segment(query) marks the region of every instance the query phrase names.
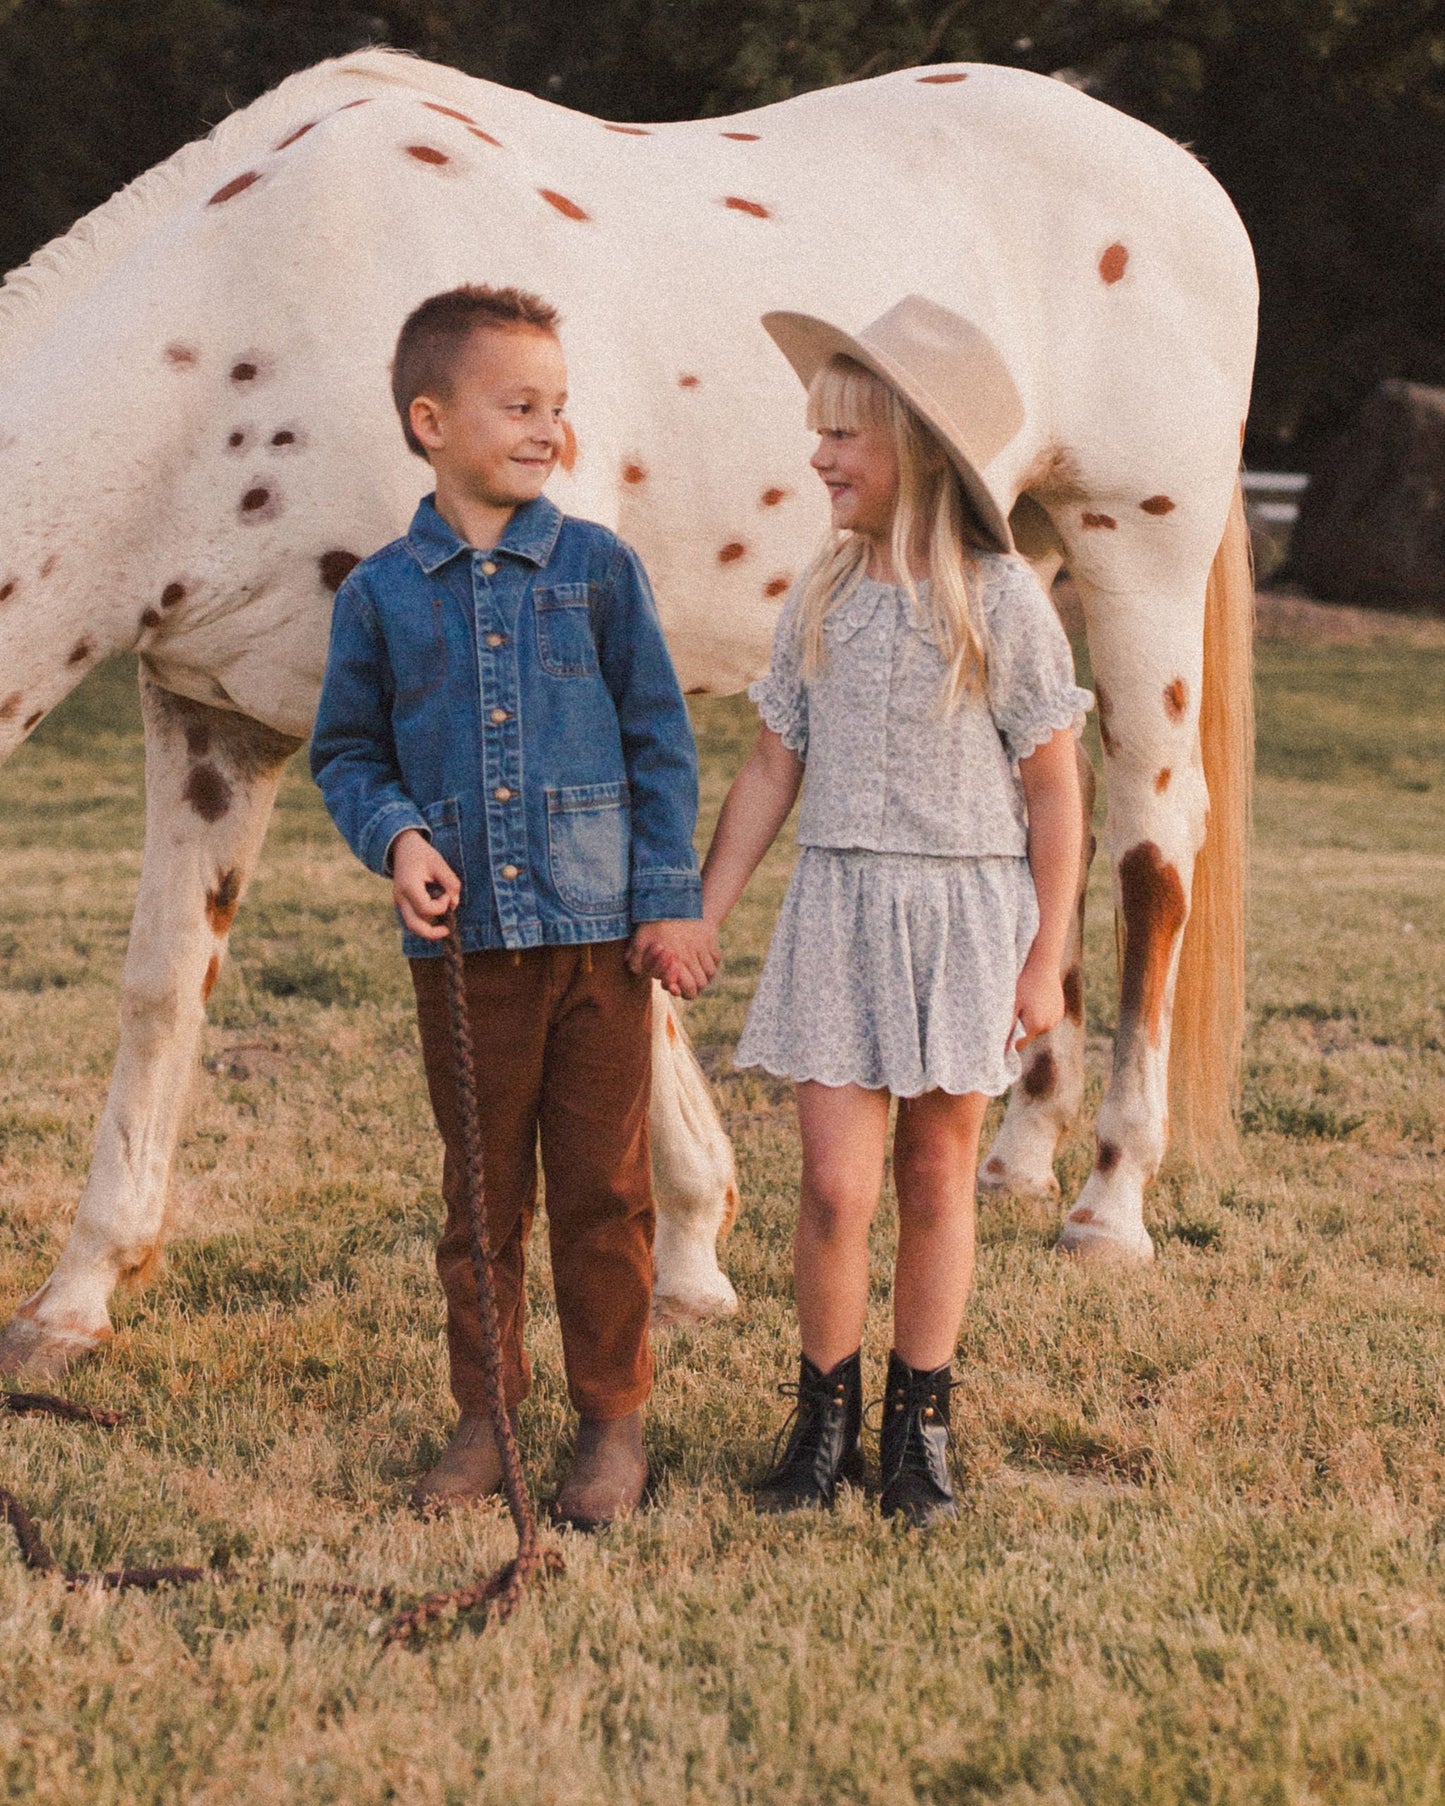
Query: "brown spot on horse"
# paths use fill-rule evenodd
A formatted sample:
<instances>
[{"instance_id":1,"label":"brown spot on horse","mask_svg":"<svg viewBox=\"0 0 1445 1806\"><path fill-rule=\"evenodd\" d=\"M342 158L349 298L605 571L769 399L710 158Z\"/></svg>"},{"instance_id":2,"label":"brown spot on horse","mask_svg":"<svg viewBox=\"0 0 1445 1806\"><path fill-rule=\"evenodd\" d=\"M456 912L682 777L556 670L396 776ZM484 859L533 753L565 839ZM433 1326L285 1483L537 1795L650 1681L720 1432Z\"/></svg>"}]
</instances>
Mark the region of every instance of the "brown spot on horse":
<instances>
[{"instance_id":1,"label":"brown spot on horse","mask_svg":"<svg viewBox=\"0 0 1445 1806\"><path fill-rule=\"evenodd\" d=\"M252 170L232 179L210 197L208 205L216 205L226 202L248 189L261 179L260 171Z\"/></svg>"},{"instance_id":2,"label":"brown spot on horse","mask_svg":"<svg viewBox=\"0 0 1445 1806\"><path fill-rule=\"evenodd\" d=\"M272 435L270 442L271 446L279 448L292 446L297 443L298 434L292 429L281 429Z\"/></svg>"},{"instance_id":3,"label":"brown spot on horse","mask_svg":"<svg viewBox=\"0 0 1445 1806\"><path fill-rule=\"evenodd\" d=\"M1174 946L1189 913L1183 886L1176 868L1166 862L1155 842L1141 842L1123 855L1118 870L1124 931L1124 951L1119 1016L1121 1028L1140 1025L1151 1046L1158 1044L1165 992Z\"/></svg>"},{"instance_id":4,"label":"brown spot on horse","mask_svg":"<svg viewBox=\"0 0 1445 1806\"><path fill-rule=\"evenodd\" d=\"M569 421L564 420L561 424L563 436L563 447L559 455L558 461L565 473L571 473L576 465L579 453L576 434Z\"/></svg>"},{"instance_id":5,"label":"brown spot on horse","mask_svg":"<svg viewBox=\"0 0 1445 1806\"><path fill-rule=\"evenodd\" d=\"M44 709L36 711L26 718L22 725L22 732L29 733L42 720L45 713Z\"/></svg>"},{"instance_id":6,"label":"brown spot on horse","mask_svg":"<svg viewBox=\"0 0 1445 1806\"><path fill-rule=\"evenodd\" d=\"M1053 1054L1047 1049L1042 1049L1024 1072L1022 1082L1025 1095L1031 1099L1039 1101L1045 1100L1053 1094L1057 1083L1057 1067Z\"/></svg>"},{"instance_id":7,"label":"brown spot on horse","mask_svg":"<svg viewBox=\"0 0 1445 1806\"><path fill-rule=\"evenodd\" d=\"M182 791L183 798L204 822L213 823L221 819L230 808L233 794L232 786L214 765L208 762L192 766Z\"/></svg>"},{"instance_id":8,"label":"brown spot on horse","mask_svg":"<svg viewBox=\"0 0 1445 1806\"><path fill-rule=\"evenodd\" d=\"M1084 511L1081 517L1082 525L1088 529L1116 530L1118 522L1108 514L1100 512Z\"/></svg>"},{"instance_id":9,"label":"brown spot on horse","mask_svg":"<svg viewBox=\"0 0 1445 1806\"><path fill-rule=\"evenodd\" d=\"M1097 1139L1095 1168L1104 1177L1111 1175L1119 1164L1121 1157L1121 1150L1115 1143L1103 1138Z\"/></svg>"},{"instance_id":10,"label":"brown spot on horse","mask_svg":"<svg viewBox=\"0 0 1445 1806\"><path fill-rule=\"evenodd\" d=\"M0 585L0 605L8 602L16 592L18 585L18 579L10 578Z\"/></svg>"},{"instance_id":11,"label":"brown spot on horse","mask_svg":"<svg viewBox=\"0 0 1445 1806\"><path fill-rule=\"evenodd\" d=\"M18 714L23 698L23 692L18 690L10 693L0 703L0 721L8 721L12 719Z\"/></svg>"},{"instance_id":12,"label":"brown spot on horse","mask_svg":"<svg viewBox=\"0 0 1445 1806\"><path fill-rule=\"evenodd\" d=\"M685 389L690 389L698 387L701 379L694 374L684 373L677 378L678 386Z\"/></svg>"},{"instance_id":13,"label":"brown spot on horse","mask_svg":"<svg viewBox=\"0 0 1445 1806\"><path fill-rule=\"evenodd\" d=\"M1075 963L1063 974L1062 985L1066 1018L1076 1024L1081 1024L1083 1020L1083 991L1082 972L1079 964Z\"/></svg>"},{"instance_id":14,"label":"brown spot on horse","mask_svg":"<svg viewBox=\"0 0 1445 1806\"><path fill-rule=\"evenodd\" d=\"M370 104L374 97L363 97L345 104L341 107L337 109L338 112L352 109L365 104Z\"/></svg>"},{"instance_id":15,"label":"brown spot on horse","mask_svg":"<svg viewBox=\"0 0 1445 1806\"><path fill-rule=\"evenodd\" d=\"M184 730L188 755L194 760L202 759L210 752L211 736L210 725L204 714L197 713L187 717L184 722Z\"/></svg>"},{"instance_id":16,"label":"brown spot on horse","mask_svg":"<svg viewBox=\"0 0 1445 1806\"><path fill-rule=\"evenodd\" d=\"M615 134L635 136L648 136L653 135L650 131L644 128L604 122L604 129Z\"/></svg>"},{"instance_id":17,"label":"brown spot on horse","mask_svg":"<svg viewBox=\"0 0 1445 1806\"><path fill-rule=\"evenodd\" d=\"M624 482L630 485L639 485L646 480L648 473L645 467L635 462L628 462L623 466L622 477Z\"/></svg>"},{"instance_id":18,"label":"brown spot on horse","mask_svg":"<svg viewBox=\"0 0 1445 1806\"><path fill-rule=\"evenodd\" d=\"M327 590L335 594L345 579L361 560L357 555L342 549L332 549L319 556L318 565L322 581Z\"/></svg>"},{"instance_id":19,"label":"brown spot on horse","mask_svg":"<svg viewBox=\"0 0 1445 1806\"><path fill-rule=\"evenodd\" d=\"M416 160L432 167L439 167L447 165L451 162L450 156L436 147L423 144L413 144L405 147L407 154Z\"/></svg>"},{"instance_id":20,"label":"brown spot on horse","mask_svg":"<svg viewBox=\"0 0 1445 1806\"><path fill-rule=\"evenodd\" d=\"M938 74L921 76L916 79L922 84L929 85L942 85L962 82L969 78L966 72L947 72Z\"/></svg>"},{"instance_id":21,"label":"brown spot on horse","mask_svg":"<svg viewBox=\"0 0 1445 1806\"><path fill-rule=\"evenodd\" d=\"M312 130L320 122L315 119L302 125L277 144L274 149L278 152L283 150L294 144Z\"/></svg>"},{"instance_id":22,"label":"brown spot on horse","mask_svg":"<svg viewBox=\"0 0 1445 1806\"><path fill-rule=\"evenodd\" d=\"M1182 677L1176 677L1165 686L1163 693L1165 708L1171 719L1176 722L1183 720L1187 702L1187 688Z\"/></svg>"},{"instance_id":23,"label":"brown spot on horse","mask_svg":"<svg viewBox=\"0 0 1445 1806\"><path fill-rule=\"evenodd\" d=\"M249 360L241 360L233 364L229 373L231 381L238 384L248 383L255 380L259 374L259 367L256 362Z\"/></svg>"},{"instance_id":24,"label":"brown spot on horse","mask_svg":"<svg viewBox=\"0 0 1445 1806\"><path fill-rule=\"evenodd\" d=\"M737 196L726 196L722 202L726 208L755 218L766 219L771 217L770 209L762 203Z\"/></svg>"},{"instance_id":25,"label":"brown spot on horse","mask_svg":"<svg viewBox=\"0 0 1445 1806\"><path fill-rule=\"evenodd\" d=\"M591 216L576 203L558 192L546 188L538 190L539 195L551 206L565 217L580 222L588 221Z\"/></svg>"},{"instance_id":26,"label":"brown spot on horse","mask_svg":"<svg viewBox=\"0 0 1445 1806\"><path fill-rule=\"evenodd\" d=\"M280 511L280 503L274 492L264 486L254 486L242 495L239 505L239 513L242 520L248 522L274 518Z\"/></svg>"},{"instance_id":27,"label":"brown spot on horse","mask_svg":"<svg viewBox=\"0 0 1445 1806\"><path fill-rule=\"evenodd\" d=\"M470 124L467 129L471 135L495 148L504 148L499 140L481 128Z\"/></svg>"},{"instance_id":28,"label":"brown spot on horse","mask_svg":"<svg viewBox=\"0 0 1445 1806\"><path fill-rule=\"evenodd\" d=\"M142 612L140 619L140 626L142 630L153 630L161 624L163 618L159 610L149 607Z\"/></svg>"},{"instance_id":29,"label":"brown spot on horse","mask_svg":"<svg viewBox=\"0 0 1445 1806\"><path fill-rule=\"evenodd\" d=\"M666 1036L669 1041L675 1041L677 1038L677 1029L674 1017L669 1013L665 1019L665 1030Z\"/></svg>"},{"instance_id":30,"label":"brown spot on horse","mask_svg":"<svg viewBox=\"0 0 1445 1806\"><path fill-rule=\"evenodd\" d=\"M1094 1211L1085 1205L1069 1213L1067 1221L1079 1225L1086 1225L1091 1224L1096 1220Z\"/></svg>"},{"instance_id":31,"label":"brown spot on horse","mask_svg":"<svg viewBox=\"0 0 1445 1806\"><path fill-rule=\"evenodd\" d=\"M774 599L785 594L791 585L792 579L788 575L780 574L766 581L763 590L765 597Z\"/></svg>"},{"instance_id":32,"label":"brown spot on horse","mask_svg":"<svg viewBox=\"0 0 1445 1806\"><path fill-rule=\"evenodd\" d=\"M179 605L184 599L187 593L185 585L177 580L166 585L161 594L161 607L167 610Z\"/></svg>"},{"instance_id":33,"label":"brown spot on horse","mask_svg":"<svg viewBox=\"0 0 1445 1806\"><path fill-rule=\"evenodd\" d=\"M1153 782L1153 787L1156 794L1163 794L1169 786L1172 776L1171 769L1166 767L1159 770Z\"/></svg>"},{"instance_id":34,"label":"brown spot on horse","mask_svg":"<svg viewBox=\"0 0 1445 1806\"><path fill-rule=\"evenodd\" d=\"M50 577L60 562L60 555L56 553L50 553L39 568L39 576L42 580Z\"/></svg>"},{"instance_id":35,"label":"brown spot on horse","mask_svg":"<svg viewBox=\"0 0 1445 1806\"><path fill-rule=\"evenodd\" d=\"M1139 504L1142 511L1154 516L1163 516L1173 511L1176 505L1168 495L1158 494L1145 499Z\"/></svg>"},{"instance_id":36,"label":"brown spot on horse","mask_svg":"<svg viewBox=\"0 0 1445 1806\"><path fill-rule=\"evenodd\" d=\"M236 428L228 435L227 442L228 448L233 450L242 448L246 444L247 435L244 429Z\"/></svg>"},{"instance_id":37,"label":"brown spot on horse","mask_svg":"<svg viewBox=\"0 0 1445 1806\"><path fill-rule=\"evenodd\" d=\"M728 543L721 547L718 553L718 562L722 564L729 564L737 561L745 556L748 547L742 542L733 541Z\"/></svg>"},{"instance_id":38,"label":"brown spot on horse","mask_svg":"<svg viewBox=\"0 0 1445 1806\"><path fill-rule=\"evenodd\" d=\"M475 125L475 120L465 113L438 103L423 101L422 105L436 114L456 120L468 125Z\"/></svg>"},{"instance_id":39,"label":"brown spot on horse","mask_svg":"<svg viewBox=\"0 0 1445 1806\"><path fill-rule=\"evenodd\" d=\"M755 142L760 141L760 134L744 132L723 132L719 134L726 139L744 142Z\"/></svg>"},{"instance_id":40,"label":"brown spot on horse","mask_svg":"<svg viewBox=\"0 0 1445 1806\"><path fill-rule=\"evenodd\" d=\"M209 1000L219 976L221 962L218 955L213 954L208 963L203 979L201 990L201 999L204 1005Z\"/></svg>"},{"instance_id":41,"label":"brown spot on horse","mask_svg":"<svg viewBox=\"0 0 1445 1806\"><path fill-rule=\"evenodd\" d=\"M67 666L73 666L85 662L94 655L94 642L87 636L77 641L67 656Z\"/></svg>"},{"instance_id":42,"label":"brown spot on horse","mask_svg":"<svg viewBox=\"0 0 1445 1806\"><path fill-rule=\"evenodd\" d=\"M1113 285L1123 277L1129 260L1129 252L1123 244L1116 242L1107 247L1099 259L1098 270L1103 281L1108 285Z\"/></svg>"},{"instance_id":43,"label":"brown spot on horse","mask_svg":"<svg viewBox=\"0 0 1445 1806\"><path fill-rule=\"evenodd\" d=\"M996 1176L1002 1175L1006 1170L1005 1161L1000 1157L996 1155L990 1157L985 1164L985 1171Z\"/></svg>"},{"instance_id":44,"label":"brown spot on horse","mask_svg":"<svg viewBox=\"0 0 1445 1806\"><path fill-rule=\"evenodd\" d=\"M194 367L198 361L198 354L192 347L179 343L171 343L166 346L164 352L165 359L173 368L182 369Z\"/></svg>"},{"instance_id":45,"label":"brown spot on horse","mask_svg":"<svg viewBox=\"0 0 1445 1806\"><path fill-rule=\"evenodd\" d=\"M791 492L785 488L773 486L765 490L760 497L761 506L769 508L777 506L787 498Z\"/></svg>"},{"instance_id":46,"label":"brown spot on horse","mask_svg":"<svg viewBox=\"0 0 1445 1806\"><path fill-rule=\"evenodd\" d=\"M215 888L207 892L206 903L206 916L213 932L219 937L223 937L230 932L239 903L241 892L241 875L238 869L232 868L222 874Z\"/></svg>"}]
</instances>

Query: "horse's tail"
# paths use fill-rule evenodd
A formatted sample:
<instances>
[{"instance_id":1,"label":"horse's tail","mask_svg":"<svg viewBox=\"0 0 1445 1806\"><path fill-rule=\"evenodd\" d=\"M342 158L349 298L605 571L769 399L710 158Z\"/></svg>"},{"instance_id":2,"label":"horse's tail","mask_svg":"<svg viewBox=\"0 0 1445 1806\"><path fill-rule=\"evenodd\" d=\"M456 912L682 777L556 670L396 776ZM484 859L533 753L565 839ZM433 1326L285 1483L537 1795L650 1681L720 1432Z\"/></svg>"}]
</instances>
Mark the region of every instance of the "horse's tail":
<instances>
[{"instance_id":1,"label":"horse's tail","mask_svg":"<svg viewBox=\"0 0 1445 1806\"><path fill-rule=\"evenodd\" d=\"M1252 668L1254 617L1253 567L1242 489L1237 486L1228 521L1207 580L1199 737L1210 803L1205 841L1194 867L1191 906L1182 948L1173 1015L1170 1069L1171 1109L1176 1143L1199 1166L1220 1166L1238 1156L1235 1114L1244 1031L1245 893L1252 806L1254 719Z\"/></svg>"}]
</instances>

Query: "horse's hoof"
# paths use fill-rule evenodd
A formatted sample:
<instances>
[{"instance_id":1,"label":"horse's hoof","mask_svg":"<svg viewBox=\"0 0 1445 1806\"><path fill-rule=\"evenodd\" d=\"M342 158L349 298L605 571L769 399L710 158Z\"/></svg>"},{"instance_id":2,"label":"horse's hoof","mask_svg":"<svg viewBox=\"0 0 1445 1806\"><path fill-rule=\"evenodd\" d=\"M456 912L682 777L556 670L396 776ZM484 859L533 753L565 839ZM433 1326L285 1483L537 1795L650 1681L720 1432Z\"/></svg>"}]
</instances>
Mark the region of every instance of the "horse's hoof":
<instances>
[{"instance_id":1,"label":"horse's hoof","mask_svg":"<svg viewBox=\"0 0 1445 1806\"><path fill-rule=\"evenodd\" d=\"M1114 1235L1098 1227L1078 1225L1066 1220L1055 1246L1055 1252L1085 1264L1124 1266L1149 1264L1154 1258L1154 1245L1147 1232L1141 1228L1136 1235Z\"/></svg>"},{"instance_id":2,"label":"horse's hoof","mask_svg":"<svg viewBox=\"0 0 1445 1806\"><path fill-rule=\"evenodd\" d=\"M0 1335L0 1377L7 1379L23 1378L48 1382L57 1380L74 1364L92 1353L109 1338L109 1334L90 1336L58 1332L32 1320L17 1317Z\"/></svg>"},{"instance_id":3,"label":"horse's hoof","mask_svg":"<svg viewBox=\"0 0 1445 1806\"><path fill-rule=\"evenodd\" d=\"M1033 1173L1008 1167L1000 1158L993 1156L978 1169L977 1181L978 1191L999 1194L1008 1194L1024 1199L1047 1200L1056 1199L1060 1194L1059 1183L1051 1168L1045 1173Z\"/></svg>"},{"instance_id":4,"label":"horse's hoof","mask_svg":"<svg viewBox=\"0 0 1445 1806\"><path fill-rule=\"evenodd\" d=\"M656 1330L685 1327L735 1315L739 1307L735 1291L724 1275L718 1274L719 1284L708 1288L654 1295L652 1306L652 1328Z\"/></svg>"}]
</instances>

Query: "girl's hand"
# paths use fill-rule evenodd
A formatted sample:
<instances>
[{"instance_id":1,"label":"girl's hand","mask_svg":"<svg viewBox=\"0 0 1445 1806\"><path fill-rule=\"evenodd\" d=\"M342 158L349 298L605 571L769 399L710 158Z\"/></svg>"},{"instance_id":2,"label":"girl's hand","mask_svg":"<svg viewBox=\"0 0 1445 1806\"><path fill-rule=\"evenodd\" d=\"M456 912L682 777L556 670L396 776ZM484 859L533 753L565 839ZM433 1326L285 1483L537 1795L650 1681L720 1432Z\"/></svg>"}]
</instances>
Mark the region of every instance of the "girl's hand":
<instances>
[{"instance_id":1,"label":"girl's hand","mask_svg":"<svg viewBox=\"0 0 1445 1806\"><path fill-rule=\"evenodd\" d=\"M1017 983L1014 1011L1015 1023L1021 1023L1023 1031L1013 1045L1016 1050L1021 1050L1057 1025L1064 1015L1064 1000L1062 980L1056 964L1034 958L1032 953L1026 961Z\"/></svg>"},{"instance_id":2,"label":"girl's hand","mask_svg":"<svg viewBox=\"0 0 1445 1806\"><path fill-rule=\"evenodd\" d=\"M447 937L448 931L441 921L448 909L460 904L461 881L426 837L415 829L407 829L397 837L392 850L393 893L395 904L408 930L424 939L436 941Z\"/></svg>"}]
</instances>

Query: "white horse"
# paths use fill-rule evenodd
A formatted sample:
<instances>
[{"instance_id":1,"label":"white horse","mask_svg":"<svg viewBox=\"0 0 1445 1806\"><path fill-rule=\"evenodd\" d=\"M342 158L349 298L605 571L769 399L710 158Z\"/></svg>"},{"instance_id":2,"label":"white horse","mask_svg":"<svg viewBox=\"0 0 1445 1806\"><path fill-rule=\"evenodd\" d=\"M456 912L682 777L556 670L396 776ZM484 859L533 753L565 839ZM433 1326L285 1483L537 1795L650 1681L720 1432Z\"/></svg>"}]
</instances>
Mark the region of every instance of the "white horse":
<instances>
[{"instance_id":1,"label":"white horse","mask_svg":"<svg viewBox=\"0 0 1445 1806\"><path fill-rule=\"evenodd\" d=\"M1046 583L1066 558L1082 598L1100 702L1123 961L1119 1031L1093 1171L1062 1230L1066 1249L1148 1257L1142 1196L1166 1149L1172 1019L1176 1113L1201 1147L1227 1140L1240 1030L1242 838L1248 791L1250 582L1236 476L1253 359L1256 289L1248 240L1226 196L1191 156L1150 129L1056 81L1003 67L909 70L725 119L618 126L391 52L366 52L297 75L123 191L43 251L0 290L0 758L9 754L100 658L139 653L148 772L144 869L122 985L120 1050L88 1180L62 1259L0 1339L0 1368L52 1373L108 1337L111 1290L152 1270L163 1236L168 1179L208 997L263 836L283 761L309 731L323 667L332 594L352 562L403 530L428 474L402 447L386 373L399 321L425 295L467 280L523 284L560 304L573 383L574 451L553 490L563 508L618 528L644 555L683 684L693 693L735 691L765 665L780 598L826 522L794 377L756 323L766 309L800 309L857 329L915 291L973 320L1001 350L1023 396L1026 423L986 473ZM737 1203L730 1150L673 1009L657 1011L658 1309L680 1317L734 1308L714 1247ZM1067 961L1068 1018L1033 1054L980 1176L985 1185L1054 1192L1053 1154L1083 1095L1083 1028L1077 939Z\"/></svg>"}]
</instances>

